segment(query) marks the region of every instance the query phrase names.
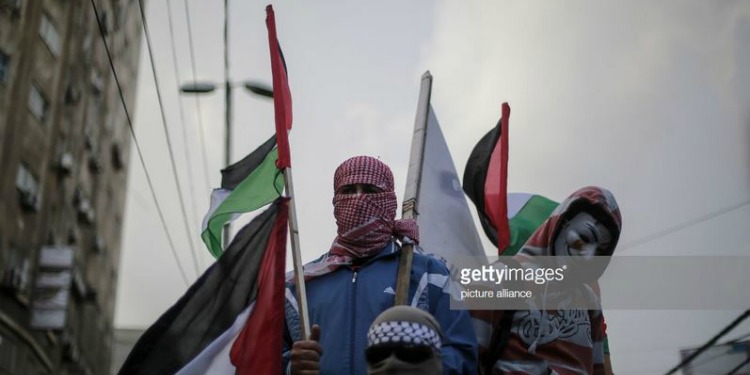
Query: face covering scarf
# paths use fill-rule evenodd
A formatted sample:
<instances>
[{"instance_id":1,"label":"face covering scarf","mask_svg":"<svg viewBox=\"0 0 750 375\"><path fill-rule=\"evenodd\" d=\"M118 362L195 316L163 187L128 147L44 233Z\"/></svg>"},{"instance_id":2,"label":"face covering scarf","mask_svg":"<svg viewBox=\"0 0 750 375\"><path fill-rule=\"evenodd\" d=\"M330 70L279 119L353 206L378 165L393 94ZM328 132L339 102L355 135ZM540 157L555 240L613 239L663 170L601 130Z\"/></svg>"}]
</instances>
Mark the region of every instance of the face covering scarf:
<instances>
[{"instance_id":1,"label":"face covering scarf","mask_svg":"<svg viewBox=\"0 0 750 375\"><path fill-rule=\"evenodd\" d=\"M389 167L377 159L367 156L357 156L347 160L338 167L334 175L334 215L338 227L337 234L328 253L319 261L305 266L305 280L329 273L344 265L351 265L353 260L371 257L386 247L393 237L403 241L405 237L418 243L418 228L415 220L396 220L397 199L394 190L393 176ZM346 194L342 192L343 187L357 184L373 185L382 192L366 194Z\"/></svg>"}]
</instances>

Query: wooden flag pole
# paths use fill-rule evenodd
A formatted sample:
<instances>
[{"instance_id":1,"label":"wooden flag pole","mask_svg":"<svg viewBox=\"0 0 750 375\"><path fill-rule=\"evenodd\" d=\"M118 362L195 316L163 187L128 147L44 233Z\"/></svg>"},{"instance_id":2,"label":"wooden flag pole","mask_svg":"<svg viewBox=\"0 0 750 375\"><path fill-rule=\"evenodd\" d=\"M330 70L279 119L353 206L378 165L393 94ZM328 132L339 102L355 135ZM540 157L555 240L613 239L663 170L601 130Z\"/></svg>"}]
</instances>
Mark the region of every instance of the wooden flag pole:
<instances>
[{"instance_id":1,"label":"wooden flag pole","mask_svg":"<svg viewBox=\"0 0 750 375\"><path fill-rule=\"evenodd\" d=\"M292 246L292 251L298 308L298 313L303 336L306 341L310 338L311 330L309 319L305 279L301 256L296 208L296 202L294 194L288 138L288 133L292 126L291 95L289 90L285 65L276 34L275 16L272 6L268 5L266 9L267 16L266 21L268 32L273 82L273 91L278 155L276 166L283 171L286 194L289 198L289 230Z\"/></svg>"},{"instance_id":2,"label":"wooden flag pole","mask_svg":"<svg viewBox=\"0 0 750 375\"><path fill-rule=\"evenodd\" d=\"M304 339L309 339L311 332L308 316L308 307L306 293L306 287L301 256L296 208L293 190L293 184L291 168L287 167L283 171L285 183L285 188L290 199L289 204L289 231L291 240L296 289L296 295L298 304L300 323L303 333Z\"/></svg>"},{"instance_id":3,"label":"wooden flag pole","mask_svg":"<svg viewBox=\"0 0 750 375\"><path fill-rule=\"evenodd\" d=\"M426 71L422 76L414 132L412 140L410 160L402 211L402 218L416 220L418 215L418 200L424 155L424 146L426 134L427 120L429 112L432 78L430 72ZM406 243L402 245L397 282L395 305L406 305L410 281L414 244Z\"/></svg>"}]
</instances>

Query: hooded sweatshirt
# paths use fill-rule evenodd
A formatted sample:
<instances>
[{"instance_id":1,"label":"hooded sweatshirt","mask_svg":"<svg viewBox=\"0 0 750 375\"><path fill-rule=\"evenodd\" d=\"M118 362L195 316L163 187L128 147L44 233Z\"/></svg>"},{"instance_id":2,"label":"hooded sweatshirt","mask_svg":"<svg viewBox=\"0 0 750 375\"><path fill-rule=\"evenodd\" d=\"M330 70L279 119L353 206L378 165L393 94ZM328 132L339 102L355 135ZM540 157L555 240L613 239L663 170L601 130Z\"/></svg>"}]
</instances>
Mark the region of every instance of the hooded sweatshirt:
<instances>
[{"instance_id":1,"label":"hooded sweatshirt","mask_svg":"<svg viewBox=\"0 0 750 375\"><path fill-rule=\"evenodd\" d=\"M603 341L605 337L605 327L601 310L555 310L533 309L513 313L510 335L505 348L497 359L493 368L493 374L519 375L556 374L562 375L604 374L604 354ZM575 192L558 206L548 219L537 229L519 252L520 257L527 257L564 254L555 254L555 242L564 224L581 212L587 212L607 228L612 236L608 247L597 249L596 256L611 256L615 248L621 231L621 218L618 206L612 194L603 188L595 187L585 187ZM590 295L598 300L598 283L594 280L581 286L581 291Z\"/></svg>"}]
</instances>

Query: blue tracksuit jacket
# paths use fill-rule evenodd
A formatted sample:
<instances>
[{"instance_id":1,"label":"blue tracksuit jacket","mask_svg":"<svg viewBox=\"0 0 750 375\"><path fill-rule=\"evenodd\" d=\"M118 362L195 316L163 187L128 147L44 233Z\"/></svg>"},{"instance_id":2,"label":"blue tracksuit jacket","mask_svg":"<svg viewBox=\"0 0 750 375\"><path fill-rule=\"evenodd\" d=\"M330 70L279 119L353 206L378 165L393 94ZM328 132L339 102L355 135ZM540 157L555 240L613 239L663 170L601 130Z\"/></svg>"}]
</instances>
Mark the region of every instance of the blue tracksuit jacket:
<instances>
[{"instance_id":1,"label":"blue tracksuit jacket","mask_svg":"<svg viewBox=\"0 0 750 375\"><path fill-rule=\"evenodd\" d=\"M310 280L306 285L311 326L317 323L321 328L320 343L323 349L320 373L326 375L366 375L366 362L364 354L367 342L366 335L370 325L379 314L394 304L400 249L398 245L392 242L377 255L358 267L343 266L330 273ZM449 309L451 284L448 269L439 260L414 252L408 300L411 305L431 313L440 324L444 334L442 351L444 374L477 374L477 341L468 311ZM288 285L287 294L283 360L284 370L289 373L289 360L292 343L302 338L293 285Z\"/></svg>"}]
</instances>

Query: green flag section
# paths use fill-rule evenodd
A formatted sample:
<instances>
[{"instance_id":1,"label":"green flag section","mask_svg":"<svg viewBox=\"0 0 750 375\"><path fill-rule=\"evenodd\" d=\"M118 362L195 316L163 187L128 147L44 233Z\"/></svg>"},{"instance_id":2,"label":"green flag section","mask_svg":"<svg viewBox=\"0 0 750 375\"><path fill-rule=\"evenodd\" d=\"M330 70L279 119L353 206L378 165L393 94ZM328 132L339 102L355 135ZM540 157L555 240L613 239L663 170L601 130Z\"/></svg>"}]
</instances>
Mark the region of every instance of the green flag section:
<instances>
[{"instance_id":1,"label":"green flag section","mask_svg":"<svg viewBox=\"0 0 750 375\"><path fill-rule=\"evenodd\" d=\"M284 181L280 171L276 166L277 152L275 138L272 136L262 145L238 162L222 170L222 181L221 188L213 190L211 198L211 206L203 221L201 237L210 252L215 258L219 258L223 252L222 245L222 232L225 224L232 221L241 214L253 211L268 204L281 195L284 188Z\"/></svg>"},{"instance_id":2,"label":"green flag section","mask_svg":"<svg viewBox=\"0 0 750 375\"><path fill-rule=\"evenodd\" d=\"M504 256L511 256L515 255L537 228L549 217L552 212L558 205L558 203L539 195L524 193L511 193L507 195L508 205L508 213L510 236L510 241L509 245L502 254Z\"/></svg>"}]
</instances>

